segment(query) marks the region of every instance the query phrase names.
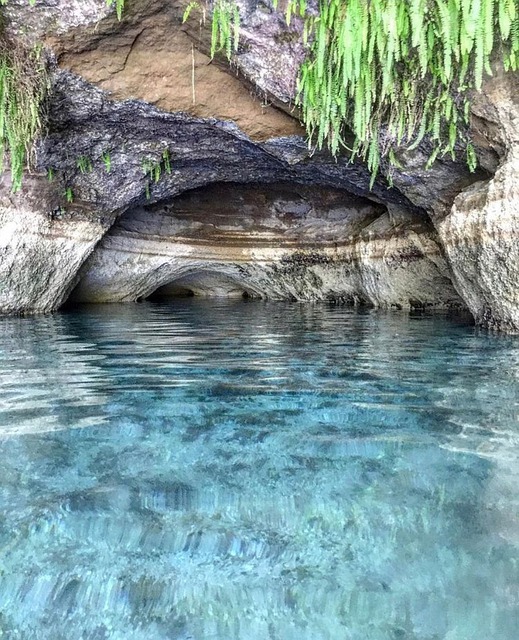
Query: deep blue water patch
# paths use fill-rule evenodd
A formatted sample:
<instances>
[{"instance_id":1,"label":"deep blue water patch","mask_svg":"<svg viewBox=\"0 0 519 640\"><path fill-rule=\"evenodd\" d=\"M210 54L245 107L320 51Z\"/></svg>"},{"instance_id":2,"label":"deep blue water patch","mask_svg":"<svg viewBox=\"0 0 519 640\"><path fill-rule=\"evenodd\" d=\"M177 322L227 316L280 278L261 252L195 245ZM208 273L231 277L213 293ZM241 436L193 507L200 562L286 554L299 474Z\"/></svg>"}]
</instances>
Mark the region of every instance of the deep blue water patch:
<instances>
[{"instance_id":1,"label":"deep blue water patch","mask_svg":"<svg viewBox=\"0 0 519 640\"><path fill-rule=\"evenodd\" d=\"M340 307L278 303L180 300L170 304L109 305L38 318L13 318L0 321L0 638L31 640L209 640L516 640L519 636L519 340L477 334L473 328L440 317L354 311Z\"/></svg>"}]
</instances>

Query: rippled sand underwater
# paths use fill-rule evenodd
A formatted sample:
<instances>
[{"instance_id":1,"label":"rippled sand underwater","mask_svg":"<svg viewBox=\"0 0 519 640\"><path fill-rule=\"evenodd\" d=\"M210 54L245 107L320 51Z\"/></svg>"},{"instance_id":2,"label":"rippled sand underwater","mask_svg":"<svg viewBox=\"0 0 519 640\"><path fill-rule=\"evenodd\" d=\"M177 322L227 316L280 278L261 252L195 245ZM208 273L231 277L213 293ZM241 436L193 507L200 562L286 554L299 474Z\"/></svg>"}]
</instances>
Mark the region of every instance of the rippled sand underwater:
<instances>
[{"instance_id":1,"label":"rippled sand underwater","mask_svg":"<svg viewBox=\"0 0 519 640\"><path fill-rule=\"evenodd\" d=\"M37 318L1 319L0 329L0 638L31 640L122 639L315 640L517 640L519 636L519 340L478 334L473 328L444 317L355 311L342 307L261 302L179 300L168 304L106 305Z\"/></svg>"}]
</instances>

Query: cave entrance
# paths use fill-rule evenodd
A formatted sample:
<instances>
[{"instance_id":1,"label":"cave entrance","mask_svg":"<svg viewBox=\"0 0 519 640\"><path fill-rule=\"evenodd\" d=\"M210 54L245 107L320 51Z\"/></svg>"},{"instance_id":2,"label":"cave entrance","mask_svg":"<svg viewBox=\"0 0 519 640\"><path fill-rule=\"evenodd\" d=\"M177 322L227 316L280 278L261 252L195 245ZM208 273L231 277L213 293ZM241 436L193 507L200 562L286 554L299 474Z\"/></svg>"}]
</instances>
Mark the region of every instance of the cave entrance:
<instances>
[{"instance_id":1,"label":"cave entrance","mask_svg":"<svg viewBox=\"0 0 519 640\"><path fill-rule=\"evenodd\" d=\"M153 301L159 301L182 297L227 298L258 298L262 297L260 293L249 286L240 281L235 277L217 272L211 272L203 271L201 272L193 272L178 278L156 289L147 299Z\"/></svg>"}]
</instances>

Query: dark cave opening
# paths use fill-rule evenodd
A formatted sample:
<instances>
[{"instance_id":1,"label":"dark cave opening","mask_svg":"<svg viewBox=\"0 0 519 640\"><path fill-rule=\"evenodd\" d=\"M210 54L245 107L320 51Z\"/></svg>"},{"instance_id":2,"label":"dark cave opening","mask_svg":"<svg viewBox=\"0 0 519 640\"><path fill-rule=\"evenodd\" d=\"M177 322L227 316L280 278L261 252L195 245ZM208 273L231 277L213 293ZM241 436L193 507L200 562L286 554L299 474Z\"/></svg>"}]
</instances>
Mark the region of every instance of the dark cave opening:
<instances>
[{"instance_id":1,"label":"dark cave opening","mask_svg":"<svg viewBox=\"0 0 519 640\"><path fill-rule=\"evenodd\" d=\"M157 288L144 299L154 302L159 302L177 298L201 297L206 298L222 298L245 299L262 298L261 292L252 291L250 285L246 286L236 278L216 270L198 270L183 275Z\"/></svg>"}]
</instances>

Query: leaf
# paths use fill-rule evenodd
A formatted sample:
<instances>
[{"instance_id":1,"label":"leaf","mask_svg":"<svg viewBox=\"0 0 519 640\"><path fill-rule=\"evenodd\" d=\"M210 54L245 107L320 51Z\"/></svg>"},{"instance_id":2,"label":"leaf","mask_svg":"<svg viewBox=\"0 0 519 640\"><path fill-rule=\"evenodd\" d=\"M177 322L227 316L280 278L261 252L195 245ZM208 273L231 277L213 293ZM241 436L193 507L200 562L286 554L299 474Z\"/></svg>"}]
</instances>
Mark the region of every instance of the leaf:
<instances>
[{"instance_id":1,"label":"leaf","mask_svg":"<svg viewBox=\"0 0 519 640\"><path fill-rule=\"evenodd\" d=\"M195 1L191 1L186 7L184 11L182 19L182 23L185 23L189 18L191 14L194 9L198 9L201 7L200 6L199 2Z\"/></svg>"}]
</instances>

